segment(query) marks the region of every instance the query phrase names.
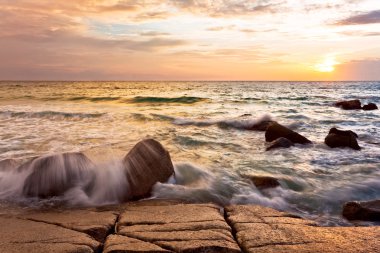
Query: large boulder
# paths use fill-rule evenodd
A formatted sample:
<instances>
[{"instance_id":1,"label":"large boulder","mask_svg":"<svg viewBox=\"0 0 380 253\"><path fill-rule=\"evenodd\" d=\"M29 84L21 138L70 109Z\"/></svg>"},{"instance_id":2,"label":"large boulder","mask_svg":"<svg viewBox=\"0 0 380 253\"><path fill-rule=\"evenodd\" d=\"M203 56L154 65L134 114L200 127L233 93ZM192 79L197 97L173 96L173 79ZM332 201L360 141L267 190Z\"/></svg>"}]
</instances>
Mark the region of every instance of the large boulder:
<instances>
[{"instance_id":1,"label":"large boulder","mask_svg":"<svg viewBox=\"0 0 380 253\"><path fill-rule=\"evenodd\" d=\"M283 126L276 122L272 122L268 127L265 133L265 138L267 142L271 142L279 138L283 137L289 140L294 143L304 144L308 144L312 142L303 136Z\"/></svg>"},{"instance_id":2,"label":"large boulder","mask_svg":"<svg viewBox=\"0 0 380 253\"><path fill-rule=\"evenodd\" d=\"M137 199L149 196L153 185L158 182L166 182L174 172L174 168L168 151L158 142L152 139L146 139L136 144L132 149L124 158L122 162L126 170L126 174L129 186L129 199Z\"/></svg>"},{"instance_id":3,"label":"large boulder","mask_svg":"<svg viewBox=\"0 0 380 253\"><path fill-rule=\"evenodd\" d=\"M357 141L358 136L355 132L348 130L349 131L339 130L336 128L331 128L329 132L329 133L325 139L325 144L332 148L343 147L349 147L356 150L360 150L361 149Z\"/></svg>"},{"instance_id":4,"label":"large boulder","mask_svg":"<svg viewBox=\"0 0 380 253\"><path fill-rule=\"evenodd\" d=\"M343 210L343 216L349 220L355 220L376 221L380 221L380 200L372 200L374 201L362 202L348 202L344 205Z\"/></svg>"},{"instance_id":5,"label":"large boulder","mask_svg":"<svg viewBox=\"0 0 380 253\"><path fill-rule=\"evenodd\" d=\"M349 110L362 109L360 100L356 99L354 100L352 100L340 101L334 104L339 107L340 107L345 110Z\"/></svg>"},{"instance_id":6,"label":"large boulder","mask_svg":"<svg viewBox=\"0 0 380 253\"><path fill-rule=\"evenodd\" d=\"M273 149L284 148L288 148L294 145L294 143L286 138L282 137L280 137L269 144L269 146L265 149L268 151Z\"/></svg>"},{"instance_id":7,"label":"large boulder","mask_svg":"<svg viewBox=\"0 0 380 253\"><path fill-rule=\"evenodd\" d=\"M94 166L92 162L82 153L64 153L55 155L40 157L20 166L22 170L29 169L31 172L26 179L23 188L23 195L30 197L37 197L44 198L63 195L68 190L77 186L82 188L85 190L89 187L95 177Z\"/></svg>"},{"instance_id":8,"label":"large boulder","mask_svg":"<svg viewBox=\"0 0 380 253\"><path fill-rule=\"evenodd\" d=\"M369 104L363 106L362 109L365 110L377 110L378 109L377 105L373 103L369 103Z\"/></svg>"}]
</instances>

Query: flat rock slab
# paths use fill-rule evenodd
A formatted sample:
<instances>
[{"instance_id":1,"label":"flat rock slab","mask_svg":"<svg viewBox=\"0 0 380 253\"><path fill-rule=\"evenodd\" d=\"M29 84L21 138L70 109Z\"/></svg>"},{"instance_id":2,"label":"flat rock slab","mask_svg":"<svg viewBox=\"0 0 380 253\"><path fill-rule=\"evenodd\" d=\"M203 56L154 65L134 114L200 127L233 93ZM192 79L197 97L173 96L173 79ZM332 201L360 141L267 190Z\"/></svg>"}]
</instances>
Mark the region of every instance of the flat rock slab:
<instances>
[{"instance_id":1,"label":"flat rock slab","mask_svg":"<svg viewBox=\"0 0 380 253\"><path fill-rule=\"evenodd\" d=\"M28 212L17 217L23 219L34 221L42 222L59 226L80 232L86 233L95 239L100 242L104 242L107 235L113 232L112 230L116 222L118 215L117 213L109 211L102 212L98 212L89 210L66 210L62 211L56 210L52 210L48 211Z\"/></svg>"},{"instance_id":2,"label":"flat rock slab","mask_svg":"<svg viewBox=\"0 0 380 253\"><path fill-rule=\"evenodd\" d=\"M244 206L236 205L238 206L230 206L225 208L227 220L232 227L238 242L244 252L280 252L284 253L289 252L332 252L340 252L344 253L349 252L377 252L380 248L380 227L319 227L312 222L298 218L289 214L273 210L265 207L248 205Z\"/></svg>"},{"instance_id":3,"label":"flat rock slab","mask_svg":"<svg viewBox=\"0 0 380 253\"><path fill-rule=\"evenodd\" d=\"M116 228L117 235L109 236L106 241L104 251L107 252L233 252L240 252L240 249L232 236L231 229L224 219L223 211L220 207L210 204L172 204L172 203L148 206L146 202L140 205L135 203L126 207L120 216ZM136 245L142 245L140 251L132 251ZM133 239L135 243L125 243Z\"/></svg>"},{"instance_id":4,"label":"flat rock slab","mask_svg":"<svg viewBox=\"0 0 380 253\"><path fill-rule=\"evenodd\" d=\"M83 253L89 253L96 252L100 249L101 244L86 234L54 225L45 223L19 219L14 217L0 216L0 251L10 253L34 253L53 252L66 253L70 252Z\"/></svg>"}]
</instances>

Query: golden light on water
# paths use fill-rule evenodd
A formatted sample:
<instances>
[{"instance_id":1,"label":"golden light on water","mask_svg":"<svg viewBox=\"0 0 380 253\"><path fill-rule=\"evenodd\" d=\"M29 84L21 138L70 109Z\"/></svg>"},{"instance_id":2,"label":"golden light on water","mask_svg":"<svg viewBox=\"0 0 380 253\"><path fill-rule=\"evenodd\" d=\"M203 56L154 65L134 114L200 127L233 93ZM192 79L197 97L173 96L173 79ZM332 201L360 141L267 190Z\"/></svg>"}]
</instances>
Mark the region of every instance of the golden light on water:
<instances>
[{"instance_id":1,"label":"golden light on water","mask_svg":"<svg viewBox=\"0 0 380 253\"><path fill-rule=\"evenodd\" d=\"M314 68L316 71L323 72L333 72L335 70L335 66L338 64L339 64L336 60L334 56L328 56L330 57L326 57L322 62L315 65Z\"/></svg>"}]
</instances>

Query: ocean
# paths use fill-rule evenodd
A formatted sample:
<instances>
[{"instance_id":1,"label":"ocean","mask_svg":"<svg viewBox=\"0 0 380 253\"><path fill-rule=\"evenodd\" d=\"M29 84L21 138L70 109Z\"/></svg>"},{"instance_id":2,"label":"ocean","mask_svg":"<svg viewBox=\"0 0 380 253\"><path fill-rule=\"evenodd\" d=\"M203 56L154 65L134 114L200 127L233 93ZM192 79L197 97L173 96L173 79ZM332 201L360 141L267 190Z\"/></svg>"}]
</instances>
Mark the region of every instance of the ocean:
<instances>
[{"instance_id":1,"label":"ocean","mask_svg":"<svg viewBox=\"0 0 380 253\"><path fill-rule=\"evenodd\" d=\"M164 198L177 199L200 203L211 202L223 205L232 204L258 204L292 212L317 221L323 225L347 225L346 221L341 218L342 205L347 201L380 199L380 126L379 111L346 111L333 106L334 102L346 99L359 99L364 103L372 102L380 105L380 82L222 82L0 82L0 160L10 158L22 160L53 153L81 151L94 160L103 179L98 182L99 192L97 196L84 196L76 192L49 200L25 199L19 194L23 184L24 176L14 171L0 171L0 202L5 203L14 202L30 205L38 205L58 202L70 205L93 205L116 204L117 187L124 187L118 181L118 162L139 141L146 138L153 138L161 142L170 153L176 168L176 179L172 178L169 182L155 184L152 198ZM311 145L297 145L291 148L266 151L264 132L246 130L247 126L268 119L274 120L296 131L312 141ZM324 144L324 139L332 127L357 132L362 150L340 149L331 149ZM279 179L281 187L261 191L241 175L268 175Z\"/></svg>"}]
</instances>

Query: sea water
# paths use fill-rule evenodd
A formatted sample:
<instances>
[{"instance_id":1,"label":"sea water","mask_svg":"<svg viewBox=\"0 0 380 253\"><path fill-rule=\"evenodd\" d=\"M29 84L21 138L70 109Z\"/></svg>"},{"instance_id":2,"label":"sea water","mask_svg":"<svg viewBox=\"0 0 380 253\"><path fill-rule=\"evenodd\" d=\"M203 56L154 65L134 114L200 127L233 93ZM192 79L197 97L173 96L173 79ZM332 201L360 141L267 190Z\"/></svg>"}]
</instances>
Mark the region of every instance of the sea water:
<instances>
[{"instance_id":1,"label":"sea water","mask_svg":"<svg viewBox=\"0 0 380 253\"><path fill-rule=\"evenodd\" d=\"M165 183L155 184L152 198L166 198L184 200L198 203L211 202L222 205L233 204L258 204L296 213L328 225L346 225L340 214L345 201L380 199L380 111L345 111L333 106L334 102L346 99L359 99L364 103L372 102L380 105L380 82L0 82L0 160L11 158L22 161L38 156L64 152L82 151L96 163L99 176L96 185L99 189L96 197L88 201L88 196L69 192L61 199L68 205L98 205L118 203L119 199L101 190L112 192L121 187L119 162L136 143L145 138L153 138L161 142L170 153L175 166L176 176ZM313 145L296 145L292 148L266 151L264 132L246 130L251 124L268 119L277 121L310 139ZM50 200L29 200L19 194L26 175L6 170L0 172L0 201L13 201L34 204ZM357 132L362 150L340 149L331 149L324 144L324 139L332 127ZM280 181L281 187L261 191L241 175L258 175L273 176Z\"/></svg>"}]
</instances>

